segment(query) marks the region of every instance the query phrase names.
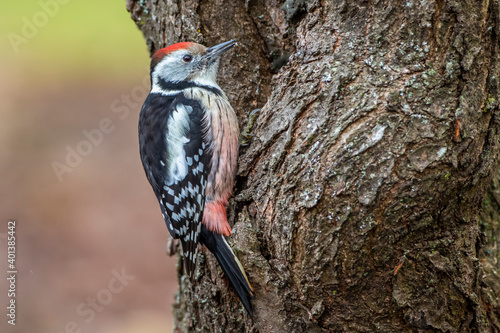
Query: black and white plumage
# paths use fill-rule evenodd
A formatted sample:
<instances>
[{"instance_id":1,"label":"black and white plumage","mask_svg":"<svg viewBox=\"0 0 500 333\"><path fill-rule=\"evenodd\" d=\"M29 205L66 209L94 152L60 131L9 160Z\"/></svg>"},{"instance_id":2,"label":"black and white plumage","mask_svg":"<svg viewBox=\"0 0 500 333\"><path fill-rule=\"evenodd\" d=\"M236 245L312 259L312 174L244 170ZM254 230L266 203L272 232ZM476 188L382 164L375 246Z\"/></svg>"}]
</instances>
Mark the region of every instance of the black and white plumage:
<instances>
[{"instance_id":1,"label":"black and white plumage","mask_svg":"<svg viewBox=\"0 0 500 333\"><path fill-rule=\"evenodd\" d=\"M254 295L241 265L224 238L232 232L227 220L225 206L232 191L238 153L238 138L239 132L237 118L225 95L215 81L220 56L236 42L230 41L208 49L201 45L193 43L179 43L158 51L153 57L151 67L152 89L141 110L139 122L139 139L141 158L147 177L157 197L167 228L173 238L180 239L185 270L187 275L192 277L196 264L198 243L204 244L216 257L249 314L253 315L249 299Z\"/></svg>"},{"instance_id":2,"label":"black and white plumage","mask_svg":"<svg viewBox=\"0 0 500 333\"><path fill-rule=\"evenodd\" d=\"M165 96L158 94L150 94L144 104L141 114L139 127L151 129L147 131L141 131L140 143L145 171L159 202L165 222L172 237L180 239L187 273L190 276L195 267L197 247L201 230L201 223L205 200L205 190L208 176L210 169L211 153L203 139L206 135L206 127L203 123L203 112L199 103L188 99L181 94L170 96Z\"/></svg>"}]
</instances>

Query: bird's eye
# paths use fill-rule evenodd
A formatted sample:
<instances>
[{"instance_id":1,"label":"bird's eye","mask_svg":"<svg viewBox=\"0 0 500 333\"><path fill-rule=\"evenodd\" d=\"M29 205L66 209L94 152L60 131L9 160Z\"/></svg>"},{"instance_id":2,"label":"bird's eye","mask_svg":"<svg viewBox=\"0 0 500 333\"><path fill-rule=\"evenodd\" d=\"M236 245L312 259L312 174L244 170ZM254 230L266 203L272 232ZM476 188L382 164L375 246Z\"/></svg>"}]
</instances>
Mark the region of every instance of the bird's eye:
<instances>
[{"instance_id":1,"label":"bird's eye","mask_svg":"<svg viewBox=\"0 0 500 333\"><path fill-rule=\"evenodd\" d=\"M192 56L188 54L187 54L183 56L183 61L187 63L187 62L191 62L192 60Z\"/></svg>"}]
</instances>

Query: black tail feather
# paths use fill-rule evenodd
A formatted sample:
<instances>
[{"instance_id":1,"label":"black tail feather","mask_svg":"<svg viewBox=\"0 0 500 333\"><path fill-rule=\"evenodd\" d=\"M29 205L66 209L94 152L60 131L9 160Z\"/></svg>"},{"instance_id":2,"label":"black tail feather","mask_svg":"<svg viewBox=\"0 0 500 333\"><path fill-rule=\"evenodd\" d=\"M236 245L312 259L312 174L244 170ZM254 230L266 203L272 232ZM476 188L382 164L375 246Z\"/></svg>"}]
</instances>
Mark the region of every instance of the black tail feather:
<instances>
[{"instance_id":1,"label":"black tail feather","mask_svg":"<svg viewBox=\"0 0 500 333\"><path fill-rule=\"evenodd\" d=\"M253 298L253 292L242 266L222 235L211 232L206 229L203 224L202 228L200 241L215 255L219 263L230 282L236 293L249 315L253 318L253 313L249 298Z\"/></svg>"}]
</instances>

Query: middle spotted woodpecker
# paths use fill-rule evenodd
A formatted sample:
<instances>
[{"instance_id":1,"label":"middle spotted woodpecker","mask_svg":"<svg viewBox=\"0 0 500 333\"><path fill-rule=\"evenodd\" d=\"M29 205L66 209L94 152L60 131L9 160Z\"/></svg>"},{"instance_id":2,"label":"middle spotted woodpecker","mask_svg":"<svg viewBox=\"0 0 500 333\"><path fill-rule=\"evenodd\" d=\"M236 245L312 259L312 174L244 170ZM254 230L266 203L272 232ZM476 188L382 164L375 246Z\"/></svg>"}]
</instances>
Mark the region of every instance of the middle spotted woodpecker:
<instances>
[{"instance_id":1,"label":"middle spotted woodpecker","mask_svg":"<svg viewBox=\"0 0 500 333\"><path fill-rule=\"evenodd\" d=\"M188 42L178 43L159 50L153 55L151 63L151 91L141 109L139 123L139 139L141 159L148 179L159 202L163 218L172 237L180 240L186 274L192 278L196 263L198 243L204 244L215 256L250 316L253 312L249 299L253 297L253 292L243 268L224 238L232 232L227 220L226 207L232 191L237 164L239 131L237 118L225 94L215 81L221 55L236 44L235 39L213 47L207 48L199 44Z\"/></svg>"}]
</instances>

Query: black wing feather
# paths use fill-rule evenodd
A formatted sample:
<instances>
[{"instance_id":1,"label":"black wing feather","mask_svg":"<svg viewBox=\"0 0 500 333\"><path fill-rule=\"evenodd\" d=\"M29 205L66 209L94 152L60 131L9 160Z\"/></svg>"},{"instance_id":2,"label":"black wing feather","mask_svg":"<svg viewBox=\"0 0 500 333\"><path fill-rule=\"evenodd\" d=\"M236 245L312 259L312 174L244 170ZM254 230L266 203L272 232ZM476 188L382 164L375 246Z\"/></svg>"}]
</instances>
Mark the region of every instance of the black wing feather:
<instances>
[{"instance_id":1,"label":"black wing feather","mask_svg":"<svg viewBox=\"0 0 500 333\"><path fill-rule=\"evenodd\" d=\"M141 110L139 125L141 156L147 176L159 200L164 218L172 237L180 239L183 252L184 262L187 275L192 276L196 263L197 247L200 237L201 225L205 200L205 188L210 166L211 154L204 140L206 127L204 123L204 115L201 106L198 102L184 98L182 94L174 96L164 96L157 94L150 94L148 108ZM185 155L181 159L166 141L169 130L168 122L171 121L173 113L180 111L189 114L186 128L183 128L182 149ZM181 164L179 173L175 165L175 161Z\"/></svg>"}]
</instances>

